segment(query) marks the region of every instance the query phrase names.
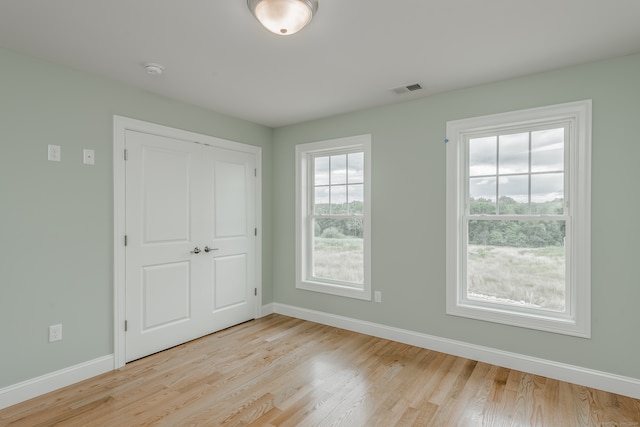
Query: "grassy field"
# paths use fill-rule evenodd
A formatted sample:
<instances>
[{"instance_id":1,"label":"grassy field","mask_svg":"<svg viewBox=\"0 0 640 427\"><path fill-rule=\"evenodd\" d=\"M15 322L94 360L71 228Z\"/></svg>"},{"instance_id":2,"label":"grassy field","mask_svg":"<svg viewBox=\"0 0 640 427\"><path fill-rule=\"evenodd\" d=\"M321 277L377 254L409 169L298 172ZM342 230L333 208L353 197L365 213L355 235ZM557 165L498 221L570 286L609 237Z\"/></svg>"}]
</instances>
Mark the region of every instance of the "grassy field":
<instances>
[{"instance_id":1,"label":"grassy field","mask_svg":"<svg viewBox=\"0 0 640 427\"><path fill-rule=\"evenodd\" d=\"M522 248L470 245L468 263L468 296L474 299L535 307L551 310L562 311L565 307L565 257L564 248L560 246L537 248Z\"/></svg>"},{"instance_id":2,"label":"grassy field","mask_svg":"<svg viewBox=\"0 0 640 427\"><path fill-rule=\"evenodd\" d=\"M558 311L565 310L565 256L563 247L522 248L470 245L468 263L468 294L471 299L534 307ZM354 238L325 238L315 237L314 276L355 283L363 283L363 248L362 239Z\"/></svg>"},{"instance_id":3,"label":"grassy field","mask_svg":"<svg viewBox=\"0 0 640 427\"><path fill-rule=\"evenodd\" d=\"M314 241L315 245L314 260L314 275L317 277L356 283L364 283L363 270L363 239L355 238L322 238L316 237Z\"/></svg>"}]
</instances>

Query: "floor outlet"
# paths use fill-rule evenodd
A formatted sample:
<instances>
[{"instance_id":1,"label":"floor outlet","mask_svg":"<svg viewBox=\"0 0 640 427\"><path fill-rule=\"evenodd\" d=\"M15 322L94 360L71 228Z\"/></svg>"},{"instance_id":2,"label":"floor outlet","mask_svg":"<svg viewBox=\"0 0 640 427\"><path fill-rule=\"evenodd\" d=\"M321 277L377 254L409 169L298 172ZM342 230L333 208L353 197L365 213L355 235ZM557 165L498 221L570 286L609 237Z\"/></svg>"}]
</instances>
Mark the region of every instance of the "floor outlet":
<instances>
[{"instance_id":1,"label":"floor outlet","mask_svg":"<svg viewBox=\"0 0 640 427\"><path fill-rule=\"evenodd\" d=\"M381 303L381 291L375 291L374 294L374 301L377 303Z\"/></svg>"},{"instance_id":2,"label":"floor outlet","mask_svg":"<svg viewBox=\"0 0 640 427\"><path fill-rule=\"evenodd\" d=\"M60 324L56 324L58 325L53 325L49 326L49 342L61 341L62 339L62 325Z\"/></svg>"}]
</instances>

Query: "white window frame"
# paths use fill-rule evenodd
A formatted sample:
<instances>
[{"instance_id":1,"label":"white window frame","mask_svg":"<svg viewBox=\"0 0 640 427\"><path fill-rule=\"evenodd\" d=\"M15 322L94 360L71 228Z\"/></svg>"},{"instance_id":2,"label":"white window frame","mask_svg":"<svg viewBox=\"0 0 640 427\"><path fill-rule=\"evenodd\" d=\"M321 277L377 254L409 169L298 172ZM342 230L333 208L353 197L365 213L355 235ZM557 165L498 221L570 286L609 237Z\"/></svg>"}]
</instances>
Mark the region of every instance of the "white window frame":
<instances>
[{"instance_id":1,"label":"white window frame","mask_svg":"<svg viewBox=\"0 0 640 427\"><path fill-rule=\"evenodd\" d=\"M360 135L336 139L296 145L296 288L311 291L371 301L371 160L371 135ZM362 284L351 284L311 277L311 262L313 238L311 224L313 188L312 163L314 157L320 154L325 155L340 154L346 151L364 151L364 190L363 223L364 279Z\"/></svg>"},{"instance_id":2,"label":"white window frame","mask_svg":"<svg viewBox=\"0 0 640 427\"><path fill-rule=\"evenodd\" d=\"M591 265L590 261L591 229L590 221L592 104L591 100L581 101L447 122L446 173L446 238L446 313L451 315L533 329L587 338L591 336ZM567 207L566 238L566 274L567 280L566 307L564 312L553 312L548 310L525 308L496 303L489 303L467 298L466 285L466 241L467 237L464 217L468 192L467 184L468 180L467 140L474 135L485 135L520 129L569 122L569 140L565 152L565 203Z\"/></svg>"}]
</instances>

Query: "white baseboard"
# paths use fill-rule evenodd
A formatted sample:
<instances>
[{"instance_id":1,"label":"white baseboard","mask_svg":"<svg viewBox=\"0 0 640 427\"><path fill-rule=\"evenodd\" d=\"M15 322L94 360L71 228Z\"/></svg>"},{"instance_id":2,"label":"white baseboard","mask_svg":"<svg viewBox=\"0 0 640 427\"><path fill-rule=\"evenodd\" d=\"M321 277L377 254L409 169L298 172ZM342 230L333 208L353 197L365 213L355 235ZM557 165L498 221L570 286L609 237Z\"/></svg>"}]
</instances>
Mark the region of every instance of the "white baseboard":
<instances>
[{"instance_id":1,"label":"white baseboard","mask_svg":"<svg viewBox=\"0 0 640 427\"><path fill-rule=\"evenodd\" d=\"M0 409L2 409L27 400L58 389L113 370L114 368L114 355L108 355L47 374L0 389Z\"/></svg>"},{"instance_id":2,"label":"white baseboard","mask_svg":"<svg viewBox=\"0 0 640 427\"><path fill-rule=\"evenodd\" d=\"M268 315L274 313L274 303L268 303L270 304L263 305L261 308L259 317L263 317Z\"/></svg>"},{"instance_id":3,"label":"white baseboard","mask_svg":"<svg viewBox=\"0 0 640 427\"><path fill-rule=\"evenodd\" d=\"M640 399L640 380L600 371L504 351L448 339L360 320L283 304L273 303L273 312L284 315L344 329L415 346L503 367L546 377Z\"/></svg>"}]
</instances>

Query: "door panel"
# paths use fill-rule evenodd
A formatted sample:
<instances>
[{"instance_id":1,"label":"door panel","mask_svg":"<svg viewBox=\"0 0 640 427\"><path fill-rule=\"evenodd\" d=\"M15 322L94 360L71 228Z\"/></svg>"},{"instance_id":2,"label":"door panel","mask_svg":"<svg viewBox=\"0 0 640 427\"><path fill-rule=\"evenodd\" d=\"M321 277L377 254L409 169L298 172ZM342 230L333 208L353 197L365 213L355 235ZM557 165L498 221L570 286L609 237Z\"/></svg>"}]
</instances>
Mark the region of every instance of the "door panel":
<instances>
[{"instance_id":1,"label":"door panel","mask_svg":"<svg viewBox=\"0 0 640 427\"><path fill-rule=\"evenodd\" d=\"M199 197L203 175L207 162L202 157L206 152L203 147L183 141L139 132L127 131L125 145L128 152L128 159L125 166L126 182L126 231L128 239L126 250L126 317L128 325L125 342L127 362L201 336L208 332L198 313L206 310L208 294L201 284L212 281L210 272L202 262L198 263L198 255L191 252L200 242L195 237L204 231L203 222L197 217L207 203L206 197Z\"/></svg>"},{"instance_id":2,"label":"door panel","mask_svg":"<svg viewBox=\"0 0 640 427\"><path fill-rule=\"evenodd\" d=\"M254 230L256 222L255 215L255 156L251 154L215 148L214 153L215 159L214 190L213 194L215 218L212 239L217 250L213 252L213 316L219 324L230 326L255 316L255 237Z\"/></svg>"},{"instance_id":3,"label":"door panel","mask_svg":"<svg viewBox=\"0 0 640 427\"><path fill-rule=\"evenodd\" d=\"M189 177L192 164L191 159L191 153L180 151L165 149L153 146L141 146L141 171L143 203L143 218L144 244L173 241L189 241L190 221L190 204Z\"/></svg>"},{"instance_id":4,"label":"door panel","mask_svg":"<svg viewBox=\"0 0 640 427\"><path fill-rule=\"evenodd\" d=\"M125 165L126 183L126 233L128 237L126 251L126 315L128 326L125 342L127 362L250 319L255 317L257 299L253 290L255 286L255 181L254 177L255 155L139 132L127 131L125 137L128 159ZM214 249L205 253L205 246Z\"/></svg>"},{"instance_id":5,"label":"door panel","mask_svg":"<svg viewBox=\"0 0 640 427\"><path fill-rule=\"evenodd\" d=\"M190 265L187 261L169 264L143 267L142 301L140 309L143 314L142 332L146 332L152 329L180 321L188 320L190 316Z\"/></svg>"},{"instance_id":6,"label":"door panel","mask_svg":"<svg viewBox=\"0 0 640 427\"><path fill-rule=\"evenodd\" d=\"M225 257L218 257L214 259L215 283L214 310L218 310L230 307L236 305L246 304L248 299L247 290L247 279L246 268L247 270L246 254L241 254Z\"/></svg>"},{"instance_id":7,"label":"door panel","mask_svg":"<svg viewBox=\"0 0 640 427\"><path fill-rule=\"evenodd\" d=\"M247 182L246 184L247 165L243 164L233 163L221 160L217 160L215 164L215 230L217 238L237 236L246 236L247 231L246 202Z\"/></svg>"}]
</instances>

